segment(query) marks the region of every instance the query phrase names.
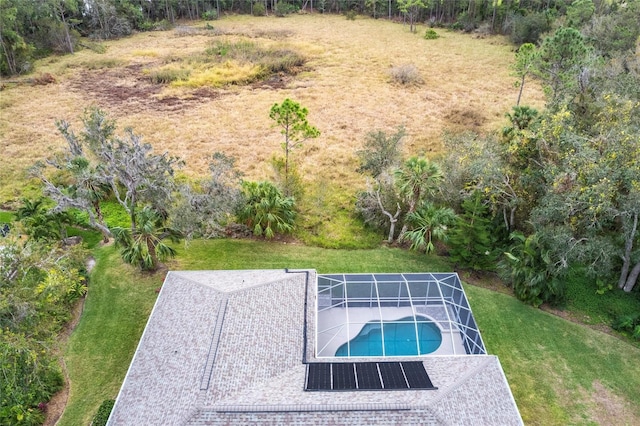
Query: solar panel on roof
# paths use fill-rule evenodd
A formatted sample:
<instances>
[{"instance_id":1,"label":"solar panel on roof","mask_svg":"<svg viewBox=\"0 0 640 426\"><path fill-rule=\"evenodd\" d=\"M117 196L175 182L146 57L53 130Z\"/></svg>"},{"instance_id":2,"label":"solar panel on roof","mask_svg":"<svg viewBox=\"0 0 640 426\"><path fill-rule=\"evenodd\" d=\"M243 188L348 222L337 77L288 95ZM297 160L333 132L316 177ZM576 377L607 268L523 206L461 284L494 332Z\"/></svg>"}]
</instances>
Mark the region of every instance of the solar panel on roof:
<instances>
[{"instance_id":1,"label":"solar panel on roof","mask_svg":"<svg viewBox=\"0 0 640 426\"><path fill-rule=\"evenodd\" d=\"M382 385L380 377L380 374L378 370L377 363L364 362L362 363L355 363L355 365L358 381L358 389L363 390L369 390L382 389Z\"/></svg>"},{"instance_id":2,"label":"solar panel on roof","mask_svg":"<svg viewBox=\"0 0 640 426\"><path fill-rule=\"evenodd\" d=\"M381 375L384 389L405 389L409 388L401 367L399 362L386 362L378 364Z\"/></svg>"},{"instance_id":3,"label":"solar panel on roof","mask_svg":"<svg viewBox=\"0 0 640 426\"><path fill-rule=\"evenodd\" d=\"M307 383L305 389L308 390L332 390L331 375L331 364L327 363L314 363L312 364L308 364L307 373Z\"/></svg>"},{"instance_id":4,"label":"solar panel on roof","mask_svg":"<svg viewBox=\"0 0 640 426\"><path fill-rule=\"evenodd\" d=\"M356 384L355 372L353 363L332 363L331 366L332 369L333 387L334 390L348 390L357 389Z\"/></svg>"},{"instance_id":5,"label":"solar panel on roof","mask_svg":"<svg viewBox=\"0 0 640 426\"><path fill-rule=\"evenodd\" d=\"M401 364L405 374L408 384L411 389L435 389L426 371L422 362L402 362Z\"/></svg>"},{"instance_id":6,"label":"solar panel on roof","mask_svg":"<svg viewBox=\"0 0 640 426\"><path fill-rule=\"evenodd\" d=\"M368 390L435 389L426 371L422 362L366 362L354 363L350 362L342 363L311 363L307 365L307 374L305 390L310 391L345 391Z\"/></svg>"}]
</instances>

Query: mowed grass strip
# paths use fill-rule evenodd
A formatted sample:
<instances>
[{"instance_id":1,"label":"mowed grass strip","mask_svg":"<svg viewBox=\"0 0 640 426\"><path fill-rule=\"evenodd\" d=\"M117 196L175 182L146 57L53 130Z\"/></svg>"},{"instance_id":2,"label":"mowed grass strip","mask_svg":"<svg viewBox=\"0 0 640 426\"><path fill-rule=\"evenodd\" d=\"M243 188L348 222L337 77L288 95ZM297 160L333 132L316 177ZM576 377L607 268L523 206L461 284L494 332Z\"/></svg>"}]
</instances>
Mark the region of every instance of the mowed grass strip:
<instances>
[{"instance_id":1,"label":"mowed grass strip","mask_svg":"<svg viewBox=\"0 0 640 426\"><path fill-rule=\"evenodd\" d=\"M476 287L464 285L489 353L498 355L526 424L545 425L578 424L640 424L640 408L635 403L640 397L640 350L613 337L564 320L524 305L512 297ZM113 246L99 249L82 320L70 339L65 358L72 385L68 406L60 425L87 425L103 399L116 397L156 297L156 288L160 286L164 275L142 275L122 263ZM179 258L168 265L171 270L214 269L316 268L321 273L344 272L392 272L444 271L452 270L446 259L389 248L366 250L332 250L285 243L242 240L199 240L179 247Z\"/></svg>"}]
</instances>

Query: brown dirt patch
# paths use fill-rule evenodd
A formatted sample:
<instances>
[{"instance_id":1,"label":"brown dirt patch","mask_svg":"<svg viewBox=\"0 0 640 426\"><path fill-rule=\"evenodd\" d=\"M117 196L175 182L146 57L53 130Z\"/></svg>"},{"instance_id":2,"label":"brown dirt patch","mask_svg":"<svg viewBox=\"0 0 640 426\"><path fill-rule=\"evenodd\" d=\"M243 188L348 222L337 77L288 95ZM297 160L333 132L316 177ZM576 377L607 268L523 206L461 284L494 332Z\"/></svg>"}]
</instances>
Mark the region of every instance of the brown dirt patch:
<instances>
[{"instance_id":1,"label":"brown dirt patch","mask_svg":"<svg viewBox=\"0 0 640 426\"><path fill-rule=\"evenodd\" d=\"M452 109L445 115L445 119L452 125L461 129L479 132L486 123L487 119L483 114L472 108L464 108L462 109Z\"/></svg>"},{"instance_id":2,"label":"brown dirt patch","mask_svg":"<svg viewBox=\"0 0 640 426\"><path fill-rule=\"evenodd\" d=\"M135 64L123 68L86 71L71 79L67 84L70 91L76 92L102 106L123 111L139 112L143 110L166 111L177 111L185 109L195 104L207 102L220 96L220 92L209 88L201 88L176 96L161 96L165 86L161 84L153 84L143 75L143 65Z\"/></svg>"}]
</instances>

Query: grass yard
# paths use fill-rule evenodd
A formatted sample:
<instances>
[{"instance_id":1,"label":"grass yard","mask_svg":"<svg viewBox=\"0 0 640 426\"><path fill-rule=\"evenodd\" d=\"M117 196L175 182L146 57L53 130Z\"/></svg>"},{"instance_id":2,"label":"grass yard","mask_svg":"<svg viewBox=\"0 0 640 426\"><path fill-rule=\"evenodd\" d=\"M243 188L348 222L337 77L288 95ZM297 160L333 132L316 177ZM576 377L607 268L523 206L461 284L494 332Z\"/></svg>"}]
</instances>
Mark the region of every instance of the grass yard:
<instances>
[{"instance_id":1,"label":"grass yard","mask_svg":"<svg viewBox=\"0 0 640 426\"><path fill-rule=\"evenodd\" d=\"M636 403L640 398L640 350L616 338L567 321L524 305L512 297L466 284L465 288L489 353L499 356L526 424L538 425L591 424L639 424L640 408ZM113 246L97 249L98 264L93 272L83 316L66 349L65 358L72 384L68 407L59 425L87 425L102 401L116 396L163 279L162 273L155 276L142 275L121 262ZM271 268L316 268L320 273L339 272L443 271L451 269L445 259L395 249L383 248L368 250L331 250L292 244L239 240L192 241L188 247L180 247L179 258L169 265L169 269L248 269Z\"/></svg>"},{"instance_id":2,"label":"grass yard","mask_svg":"<svg viewBox=\"0 0 640 426\"><path fill-rule=\"evenodd\" d=\"M88 293L80 322L70 337L64 354L64 358L71 384L68 403L59 424L73 426L89 424L103 400L114 398L119 390L140 337L157 296L156 289L162 285L163 276L143 276L127 265L122 264L118 253L112 246L95 250L97 264L91 275Z\"/></svg>"},{"instance_id":3,"label":"grass yard","mask_svg":"<svg viewBox=\"0 0 640 426\"><path fill-rule=\"evenodd\" d=\"M465 286L466 291L489 353L498 355L526 425L563 425L572 424L632 425L640 422L640 407L637 403L640 399L640 349L612 336L565 320L524 304L513 297L472 286Z\"/></svg>"}]
</instances>

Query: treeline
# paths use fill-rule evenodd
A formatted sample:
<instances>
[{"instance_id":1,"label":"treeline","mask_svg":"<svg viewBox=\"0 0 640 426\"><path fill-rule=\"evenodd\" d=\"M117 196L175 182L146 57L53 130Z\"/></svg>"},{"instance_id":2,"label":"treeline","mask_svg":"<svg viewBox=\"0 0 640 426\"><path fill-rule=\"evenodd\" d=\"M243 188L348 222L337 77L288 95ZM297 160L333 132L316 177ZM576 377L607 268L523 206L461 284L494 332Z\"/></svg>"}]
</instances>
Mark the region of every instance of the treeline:
<instances>
[{"instance_id":1,"label":"treeline","mask_svg":"<svg viewBox=\"0 0 640 426\"><path fill-rule=\"evenodd\" d=\"M278 0L119 0L0 0L0 75L14 75L32 72L33 60L54 53L71 53L82 47L82 37L101 40L123 37L135 32L169 28L178 20L214 19L223 14L238 13L281 16L301 10L316 13L345 13L366 15L376 18L393 19L409 23L412 31L419 22L467 31L479 29L485 32L509 35L516 44L528 42L536 43L541 35L552 29L558 19L570 26L578 27L589 21L602 31L614 31L626 39L633 38L639 26L637 0L624 1L584 0L491 0Z\"/></svg>"}]
</instances>

